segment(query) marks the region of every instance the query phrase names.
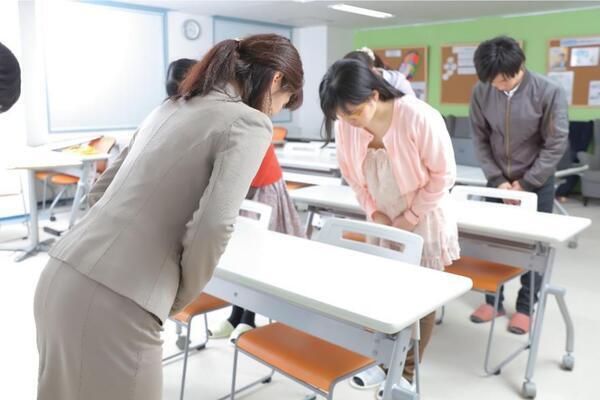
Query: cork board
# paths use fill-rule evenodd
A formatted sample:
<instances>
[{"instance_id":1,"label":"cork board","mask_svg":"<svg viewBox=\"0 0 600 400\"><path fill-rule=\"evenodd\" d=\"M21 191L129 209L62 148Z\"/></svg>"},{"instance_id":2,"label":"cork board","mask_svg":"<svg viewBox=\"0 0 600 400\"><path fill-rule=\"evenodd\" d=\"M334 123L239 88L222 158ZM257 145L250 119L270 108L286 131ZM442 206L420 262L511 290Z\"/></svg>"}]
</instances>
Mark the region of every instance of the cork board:
<instances>
[{"instance_id":1,"label":"cork board","mask_svg":"<svg viewBox=\"0 0 600 400\"><path fill-rule=\"evenodd\" d=\"M566 91L569 104L576 107L600 107L600 36L592 37L559 38L550 40L548 44L547 60L546 65L548 77L558 82Z\"/></svg>"},{"instance_id":2,"label":"cork board","mask_svg":"<svg viewBox=\"0 0 600 400\"><path fill-rule=\"evenodd\" d=\"M399 46L395 47L383 48L374 50L374 53L380 57L389 69L399 70L405 74L410 82L413 89L420 99L426 101L427 97L428 46Z\"/></svg>"},{"instance_id":3,"label":"cork board","mask_svg":"<svg viewBox=\"0 0 600 400\"><path fill-rule=\"evenodd\" d=\"M474 53L479 43L467 43L465 44L459 44L445 45L441 47L441 65L440 69L441 79L441 103L462 105L469 104L472 90L478 80L473 60ZM523 42L519 41L520 48L523 48Z\"/></svg>"}]
</instances>

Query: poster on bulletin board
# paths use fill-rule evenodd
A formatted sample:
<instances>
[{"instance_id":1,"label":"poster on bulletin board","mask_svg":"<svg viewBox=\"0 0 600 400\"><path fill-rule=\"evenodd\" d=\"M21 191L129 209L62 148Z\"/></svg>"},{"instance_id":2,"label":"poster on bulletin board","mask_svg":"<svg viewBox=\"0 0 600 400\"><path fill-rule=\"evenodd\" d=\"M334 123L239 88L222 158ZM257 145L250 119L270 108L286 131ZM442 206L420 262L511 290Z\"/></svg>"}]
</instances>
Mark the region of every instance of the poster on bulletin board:
<instances>
[{"instance_id":1,"label":"poster on bulletin board","mask_svg":"<svg viewBox=\"0 0 600 400\"><path fill-rule=\"evenodd\" d=\"M547 71L548 77L555 81L565 90L569 105L580 107L600 107L600 36L595 37L589 37L554 39L549 41Z\"/></svg>"},{"instance_id":2,"label":"poster on bulletin board","mask_svg":"<svg viewBox=\"0 0 600 400\"><path fill-rule=\"evenodd\" d=\"M419 99L426 101L427 97L427 73L428 67L427 50L427 46L399 46L373 50L379 56L388 68L399 71L405 75L410 83L412 88Z\"/></svg>"},{"instance_id":3,"label":"poster on bulletin board","mask_svg":"<svg viewBox=\"0 0 600 400\"><path fill-rule=\"evenodd\" d=\"M478 44L473 43L471 44L462 44L442 46L441 51L441 102L447 104L468 104L470 100L471 92L478 79L473 60L473 56L477 48Z\"/></svg>"}]
</instances>

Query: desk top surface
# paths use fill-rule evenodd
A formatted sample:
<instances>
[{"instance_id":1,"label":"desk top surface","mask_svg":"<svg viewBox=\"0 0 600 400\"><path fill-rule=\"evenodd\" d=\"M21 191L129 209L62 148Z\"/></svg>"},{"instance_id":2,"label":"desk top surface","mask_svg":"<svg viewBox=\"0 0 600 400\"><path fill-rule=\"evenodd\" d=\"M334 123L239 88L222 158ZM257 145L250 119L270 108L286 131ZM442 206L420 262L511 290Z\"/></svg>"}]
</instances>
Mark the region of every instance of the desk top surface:
<instances>
[{"instance_id":1,"label":"desk top surface","mask_svg":"<svg viewBox=\"0 0 600 400\"><path fill-rule=\"evenodd\" d=\"M256 289L281 298L288 302L383 333L392 334L397 333L444 304L470 290L472 283L466 278L334 246L269 231L240 219L229 244L215 272L215 276L231 282Z\"/></svg>"},{"instance_id":2,"label":"desk top surface","mask_svg":"<svg viewBox=\"0 0 600 400\"><path fill-rule=\"evenodd\" d=\"M567 241L584 230L592 224L590 219L577 217L528 211L504 205L474 201L455 202L459 231L525 242L542 242L556 245ZM319 207L362 215L362 211L351 188L347 186L314 186L291 191L290 195L294 201Z\"/></svg>"}]
</instances>

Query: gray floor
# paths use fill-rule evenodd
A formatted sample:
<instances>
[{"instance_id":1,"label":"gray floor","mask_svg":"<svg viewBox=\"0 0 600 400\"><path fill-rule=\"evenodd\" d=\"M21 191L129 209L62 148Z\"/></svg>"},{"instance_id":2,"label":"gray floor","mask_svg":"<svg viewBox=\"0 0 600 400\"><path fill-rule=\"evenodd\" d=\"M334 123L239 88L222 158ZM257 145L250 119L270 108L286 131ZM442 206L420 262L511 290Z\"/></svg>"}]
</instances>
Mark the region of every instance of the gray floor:
<instances>
[{"instance_id":1,"label":"gray floor","mask_svg":"<svg viewBox=\"0 0 600 400\"><path fill-rule=\"evenodd\" d=\"M600 229L600 203L594 202L585 208L574 200L567 204L568 210L574 215L592 218L594 224L580 239L577 250L561 248L558 252L553 283L568 287L567 301L576 326L575 369L571 372L562 371L558 366L564 351L564 328L556 303L551 301L547 310L535 378L538 390L538 400L573 399L591 400L600 398L595 382L597 366L600 361L600 343L593 338L600 332L600 315L595 308L600 302ZM518 399L527 357L522 356L502 371L501 376L485 377L482 372L483 354L487 330L486 325L474 325L468 321L469 312L481 302L482 297L475 293L470 293L447 306L445 323L436 329L424 358L422 384L424 399ZM0 397L10 399L34 399L36 390L37 356L32 309L33 294L40 271L48 258L44 253L18 264L12 262L13 254L0 251L0 312L3 317L3 327L0 331L3 364L0 389ZM193 356L190 361L186 399L214 399L226 393L230 384L232 360L232 348L223 340L210 342L206 350ZM309 391L277 374L271 384L256 389L239 399L302 399ZM173 363L164 368L164 399L178 399L181 363ZM355 391L345 382L340 384L335 398L349 400L374 399L374 391ZM240 382L246 382L265 373L265 369L248 360L242 360ZM0 242L23 235L26 229L20 224L0 225ZM507 351L518 342L519 338L502 330L498 342L497 352ZM164 331L165 354L174 351L174 327L169 324ZM509 315L514 309L514 299L518 287L512 283L507 289ZM210 315L210 323L214 324L228 314L224 311ZM63 226L66 217L63 213L55 225ZM501 318L501 329L507 324L509 318ZM41 226L48 225L48 221L42 221ZM200 340L200 330L195 330Z\"/></svg>"}]
</instances>

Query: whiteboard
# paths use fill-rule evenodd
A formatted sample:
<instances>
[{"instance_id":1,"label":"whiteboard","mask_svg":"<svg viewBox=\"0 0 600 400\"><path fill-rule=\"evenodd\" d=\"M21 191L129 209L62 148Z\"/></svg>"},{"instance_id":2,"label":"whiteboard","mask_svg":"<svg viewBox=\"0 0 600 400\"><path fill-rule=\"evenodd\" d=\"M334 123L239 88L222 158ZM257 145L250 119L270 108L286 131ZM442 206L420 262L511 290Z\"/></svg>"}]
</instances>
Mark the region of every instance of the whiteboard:
<instances>
[{"instance_id":1,"label":"whiteboard","mask_svg":"<svg viewBox=\"0 0 600 400\"><path fill-rule=\"evenodd\" d=\"M270 33L274 33L292 40L292 27L282 25L268 24L252 21L234 19L216 16L213 22L213 36L215 44L227 39L243 38L250 35ZM271 119L274 123L291 122L291 110L284 109Z\"/></svg>"},{"instance_id":2,"label":"whiteboard","mask_svg":"<svg viewBox=\"0 0 600 400\"><path fill-rule=\"evenodd\" d=\"M166 15L163 10L138 7L124 7L112 5L57 1L44 8L44 53L46 76L49 132L62 132L101 130L134 129L166 96L164 85L166 66Z\"/></svg>"}]
</instances>

